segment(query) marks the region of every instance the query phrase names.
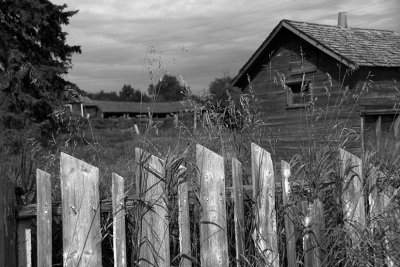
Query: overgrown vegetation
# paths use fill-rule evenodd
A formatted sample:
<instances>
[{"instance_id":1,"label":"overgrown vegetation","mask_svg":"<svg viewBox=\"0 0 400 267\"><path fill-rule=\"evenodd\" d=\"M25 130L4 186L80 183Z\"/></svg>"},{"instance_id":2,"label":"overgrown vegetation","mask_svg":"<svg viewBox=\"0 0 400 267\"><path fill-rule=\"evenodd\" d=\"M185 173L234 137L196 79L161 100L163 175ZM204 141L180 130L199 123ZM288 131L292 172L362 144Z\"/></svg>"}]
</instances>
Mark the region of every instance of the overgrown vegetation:
<instances>
[{"instance_id":1,"label":"overgrown vegetation","mask_svg":"<svg viewBox=\"0 0 400 267\"><path fill-rule=\"evenodd\" d=\"M222 93L223 102L208 96L195 96L173 76L163 75L156 79L156 85L152 85L149 93L165 100L188 100L194 113L183 113L159 125L150 121L140 127L140 137L131 129L133 122L124 120L109 120L113 127L103 127L101 122L72 115L61 109L56 111L49 106L45 84L35 83L42 72L36 72L34 65L19 64L15 73L6 72L13 79L5 78L7 86L0 91L6 96L1 120L8 126L2 129L1 146L8 148L1 153L7 159L1 167L1 176L14 181L26 193L23 205L35 202L35 169L39 167L53 175L53 202L60 201L59 171L58 162L60 152L65 152L100 168L102 200L110 196L110 173L115 172L126 178L127 197L133 199L134 208L128 211L127 222L129 266L136 266L139 259L138 252L142 243L140 226L143 215L153 209L137 195L135 152L134 148L138 147L163 159L166 169L171 173L176 173L180 165L186 165L191 199L192 260L195 267L199 265L200 252L199 229L201 215L199 205L199 186L194 178L197 174L194 146L200 144L224 156L227 171L226 188L231 186L230 160L235 157L243 163L245 185L251 184L250 142L261 143L269 133L263 125L263 120L251 87L236 100L228 93ZM383 265L388 256L396 265L400 265L400 253L398 249L400 233L399 221L400 155L398 140L383 140L380 146L371 146L364 156L365 191L366 196L374 192L382 195L384 204L378 212L369 215L365 226L350 233L344 228L342 195L344 178L358 166L352 166L343 173L340 169L340 162L337 151L353 138L354 129L338 122L337 115L349 97L356 106L358 98L369 88L368 77L365 86L343 95L343 99L335 99L334 111L330 106L319 107L317 101L307 109L307 125L310 141L291 161L293 174L289 183L297 190L287 206L293 207L297 238L297 259L300 265L305 261L301 239L312 230L303 222L308 213L299 203L304 202L308 204L319 200L323 203L325 222L325 240L321 245L325 257L323 263L327 266L364 266ZM247 191L245 199L245 253L242 264L246 266L269 265L258 253L251 235L255 229L252 194ZM171 257L173 265L178 265L181 258L179 254L177 218L177 180L167 180L171 242ZM102 219L104 238L102 245L104 266L112 265L111 219L112 214ZM283 219L285 208L277 195L278 236L282 267L286 264ZM78 47L69 47L68 53L60 55L65 65L59 66L62 71L50 64L55 76L49 77L48 84L64 84L59 75L66 71L71 53L78 52ZM228 223L230 263L235 265L234 230L233 223ZM320 143L314 141L319 120L330 121ZM2 69L7 69L6 62L21 62L26 59L25 55L14 56L10 48L7 60L0 62ZM1 22L10 29L3 17L12 18L12 14L20 12L17 2L7 2L10 8L10 14L2 14ZM209 86L231 92L227 79L217 79ZM59 218L54 218L54 239L61 240L60 223ZM227 221L233 222L233 203L227 199ZM59 13L52 14L65 24L73 12ZM61 247L55 246L54 263L59 265L62 260ZM332 88L331 78L328 74L326 92L328 99L332 90L346 90L346 88ZM125 88L119 93L133 98L136 91ZM351 244L349 234L356 234L362 241L358 244ZM169 82L175 90L169 91L163 86ZM372 183L372 174L379 172L379 178ZM33 0L28 2L36 9L40 9ZM48 116L51 112L54 116L51 123ZM57 131L50 131L54 125Z\"/></svg>"}]
</instances>

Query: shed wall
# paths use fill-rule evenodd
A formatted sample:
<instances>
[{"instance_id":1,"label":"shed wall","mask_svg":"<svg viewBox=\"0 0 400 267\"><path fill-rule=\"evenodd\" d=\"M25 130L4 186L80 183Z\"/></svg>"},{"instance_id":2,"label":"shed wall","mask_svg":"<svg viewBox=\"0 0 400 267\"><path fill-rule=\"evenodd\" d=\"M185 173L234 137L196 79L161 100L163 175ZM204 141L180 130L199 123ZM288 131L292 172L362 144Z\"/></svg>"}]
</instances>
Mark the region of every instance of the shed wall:
<instances>
[{"instance_id":1,"label":"shed wall","mask_svg":"<svg viewBox=\"0 0 400 267\"><path fill-rule=\"evenodd\" d=\"M337 139L349 141L344 143L344 148L357 155L361 155L360 122L361 122L360 109L367 105L377 107L381 104L385 106L392 105L396 92L393 79L399 79L400 70L388 69L361 69L353 71L316 48L306 43L302 39L287 31L283 30L272 42L269 50L264 52L260 60L254 63L249 72L252 88L257 100L257 105L261 109L264 122L264 147L273 152L275 160L289 160L304 147L309 146L311 139L320 142ZM290 109L287 104L288 89L283 85L287 81L303 79L310 82L309 86L314 104L306 108L300 108ZM363 95L358 99L360 88L364 88Z\"/></svg>"}]
</instances>

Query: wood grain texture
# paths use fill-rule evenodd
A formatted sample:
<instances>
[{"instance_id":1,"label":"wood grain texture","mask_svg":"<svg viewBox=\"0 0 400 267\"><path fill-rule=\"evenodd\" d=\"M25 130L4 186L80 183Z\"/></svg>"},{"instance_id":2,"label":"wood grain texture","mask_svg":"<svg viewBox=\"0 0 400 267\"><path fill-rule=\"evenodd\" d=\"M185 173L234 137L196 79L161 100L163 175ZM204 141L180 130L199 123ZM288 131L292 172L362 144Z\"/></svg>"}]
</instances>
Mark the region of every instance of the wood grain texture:
<instances>
[{"instance_id":1,"label":"wood grain texture","mask_svg":"<svg viewBox=\"0 0 400 267\"><path fill-rule=\"evenodd\" d=\"M309 204L309 218L311 223L310 228L312 234L310 235L311 245L310 250L308 250L308 253L311 253L311 257L312 261L310 262L305 262L305 266L322 267L324 258L323 249L324 244L325 240L325 222L323 204L319 199L315 199L312 203Z\"/></svg>"},{"instance_id":2,"label":"wood grain texture","mask_svg":"<svg viewBox=\"0 0 400 267\"><path fill-rule=\"evenodd\" d=\"M226 211L225 186L224 159L215 153L200 145L196 145L196 164L199 171L200 191L200 201L202 212L200 226L200 258L202 266L228 266L229 262L228 253Z\"/></svg>"},{"instance_id":3,"label":"wood grain texture","mask_svg":"<svg viewBox=\"0 0 400 267\"><path fill-rule=\"evenodd\" d=\"M361 159L346 151L342 149L339 149L340 156L341 162L341 176L344 177L342 197L343 205L343 217L345 224L345 228L348 232L354 243L357 244L359 240L355 233L354 227L361 227L361 230L365 225L365 213L363 187L364 184L362 170L362 163Z\"/></svg>"},{"instance_id":4,"label":"wood grain texture","mask_svg":"<svg viewBox=\"0 0 400 267\"><path fill-rule=\"evenodd\" d=\"M236 267L242 266L241 261L241 256L245 257L245 242L244 244L245 236L244 211L243 200L243 173L242 164L236 158L232 158L232 194L231 194L234 204L234 214L235 234L235 238L236 244L235 242L236 254Z\"/></svg>"},{"instance_id":5,"label":"wood grain texture","mask_svg":"<svg viewBox=\"0 0 400 267\"><path fill-rule=\"evenodd\" d=\"M124 180L124 178L112 172L112 195L113 217L113 241L114 263L114 267L123 267L127 266L126 241L125 217L126 213L125 208Z\"/></svg>"},{"instance_id":6,"label":"wood grain texture","mask_svg":"<svg viewBox=\"0 0 400 267\"><path fill-rule=\"evenodd\" d=\"M17 245L16 247L17 238L16 234L17 230L17 225L15 213L15 188L13 183L8 181L0 180L0 266L17 266Z\"/></svg>"},{"instance_id":7,"label":"wood grain texture","mask_svg":"<svg viewBox=\"0 0 400 267\"><path fill-rule=\"evenodd\" d=\"M99 173L98 168L84 162L64 153L61 153L61 159L60 163L62 203L63 242L63 254L64 266L68 267L87 266L97 267L102 266L101 242L102 236L100 230L100 213L99 190Z\"/></svg>"},{"instance_id":8,"label":"wood grain texture","mask_svg":"<svg viewBox=\"0 0 400 267\"><path fill-rule=\"evenodd\" d=\"M276 213L275 206L275 181L273 165L270 153L269 153L255 143L251 143L251 158L253 189L253 200L255 204L255 222L256 226L253 238L256 244L256 248L270 266L279 267L279 257L277 237Z\"/></svg>"},{"instance_id":9,"label":"wood grain texture","mask_svg":"<svg viewBox=\"0 0 400 267\"><path fill-rule=\"evenodd\" d=\"M290 164L282 160L281 163L282 192L283 205L285 206L284 218L285 230L287 259L288 263L288 267L297 267L296 258L296 244L295 227L293 222L294 218L292 210L290 203L292 192L291 183L290 185L289 179L291 176L291 168Z\"/></svg>"},{"instance_id":10,"label":"wood grain texture","mask_svg":"<svg viewBox=\"0 0 400 267\"><path fill-rule=\"evenodd\" d=\"M32 265L32 223L30 219L26 220L20 221L18 223L17 237L18 235L18 267L31 267ZM50 255L51 257L51 252Z\"/></svg>"},{"instance_id":11,"label":"wood grain texture","mask_svg":"<svg viewBox=\"0 0 400 267\"><path fill-rule=\"evenodd\" d=\"M302 78L304 72L304 80L309 80L312 94L314 98L314 107L318 110L323 110L323 113L340 112L339 116L321 116L317 122L325 126L319 138L333 134L339 134L342 128L355 129L358 136L360 133L359 110L366 106L376 110L378 105L391 108L395 105L396 93L394 80L400 80L400 73L394 68L362 68L349 72L347 67L290 32L282 31L280 35L275 36L269 48L255 63L252 67L248 69L253 91L257 100L256 104L264 121L268 123L277 119L284 125L292 125L294 116L298 119L294 131L278 125L270 125L265 127L264 143L275 142L274 156L276 161L289 159L296 153L300 152L301 144L294 144L292 151L287 151L287 147L281 144L282 139L289 136L295 140L309 137L307 127L301 127L301 123L306 125L305 117L307 112L303 109L288 110L286 106L287 102L286 91L282 85L286 81ZM360 139L355 139L348 142L349 152L361 156ZM343 95L346 86L355 91L363 88L363 93L359 99L353 98L348 93L346 99ZM247 79L243 79L238 85L244 90L248 90ZM341 127L334 127L336 123L342 123ZM356 119L359 122L353 123Z\"/></svg>"},{"instance_id":12,"label":"wood grain texture","mask_svg":"<svg viewBox=\"0 0 400 267\"><path fill-rule=\"evenodd\" d=\"M170 266L170 253L168 209L168 201L165 186L165 171L161 159L154 156L150 155L142 150L137 148L135 152L135 157L137 156L139 160L140 176L137 181L140 185L140 193L147 206L152 208L146 208L142 217L141 230L141 236L140 259L139 266Z\"/></svg>"},{"instance_id":13,"label":"wood grain texture","mask_svg":"<svg viewBox=\"0 0 400 267\"><path fill-rule=\"evenodd\" d=\"M178 217L179 235L180 253L187 256L191 257L191 239L190 241L191 234L190 228L189 205L189 199L188 184L187 177L181 176L186 170L186 168L180 168L180 171L178 175L179 179L178 186ZM192 262L188 259L182 256L179 266L184 267L192 267Z\"/></svg>"},{"instance_id":14,"label":"wood grain texture","mask_svg":"<svg viewBox=\"0 0 400 267\"><path fill-rule=\"evenodd\" d=\"M52 201L51 194L52 190L51 185L51 176L50 174L39 169L37 169L36 184L37 182L37 214L36 218L37 222L37 266L52 266Z\"/></svg>"}]
</instances>

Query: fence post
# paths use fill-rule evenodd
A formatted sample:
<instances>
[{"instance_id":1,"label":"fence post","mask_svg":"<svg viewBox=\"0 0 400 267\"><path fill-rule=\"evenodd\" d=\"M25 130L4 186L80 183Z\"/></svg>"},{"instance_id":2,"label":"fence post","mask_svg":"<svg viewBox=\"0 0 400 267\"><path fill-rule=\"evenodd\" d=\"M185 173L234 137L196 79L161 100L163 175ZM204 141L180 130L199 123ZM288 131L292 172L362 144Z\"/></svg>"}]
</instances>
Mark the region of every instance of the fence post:
<instances>
[{"instance_id":1,"label":"fence post","mask_svg":"<svg viewBox=\"0 0 400 267\"><path fill-rule=\"evenodd\" d=\"M276 211L275 208L275 181L273 165L271 157L269 153L254 143L251 143L252 180L253 182L253 196L255 204L255 217L256 225L254 233L254 239L259 252L266 259L267 263L274 267L279 267L279 257L277 239Z\"/></svg>"},{"instance_id":2,"label":"fence post","mask_svg":"<svg viewBox=\"0 0 400 267\"><path fill-rule=\"evenodd\" d=\"M39 169L37 169L36 186L37 184L37 217L36 215L37 223L37 266L52 266L52 210L51 187L51 175Z\"/></svg>"},{"instance_id":3,"label":"fence post","mask_svg":"<svg viewBox=\"0 0 400 267\"><path fill-rule=\"evenodd\" d=\"M142 219L142 226L140 254L140 266L170 266L169 222L168 217L169 216L167 195L165 191L165 170L160 159L147 153L136 147L135 156L139 158L135 161L139 163L139 169L137 173L141 176L136 179L139 184L140 192L146 204L146 208L151 207L144 212ZM145 162L141 160L145 158Z\"/></svg>"},{"instance_id":4,"label":"fence post","mask_svg":"<svg viewBox=\"0 0 400 267\"><path fill-rule=\"evenodd\" d=\"M244 233L245 229L244 218L243 195L243 175L242 164L236 158L232 158L232 184L233 186L232 197L234 204L234 216L235 230L236 252L236 256L237 266L240 267L241 265L241 256L244 256Z\"/></svg>"},{"instance_id":5,"label":"fence post","mask_svg":"<svg viewBox=\"0 0 400 267\"><path fill-rule=\"evenodd\" d=\"M123 267L127 265L126 243L125 220L125 206L124 183L124 178L112 172L112 197L113 231L113 241L114 263L114 267Z\"/></svg>"},{"instance_id":6,"label":"fence post","mask_svg":"<svg viewBox=\"0 0 400 267\"><path fill-rule=\"evenodd\" d=\"M99 186L99 172L97 168L62 152L61 154L60 168L61 180L62 206L63 238L63 254L64 266L70 267L83 266L90 266L97 267L102 266L101 248L100 215Z\"/></svg>"},{"instance_id":7,"label":"fence post","mask_svg":"<svg viewBox=\"0 0 400 267\"><path fill-rule=\"evenodd\" d=\"M0 266L16 266L17 261L16 252L16 225L15 196L15 188L13 183L9 181L0 180Z\"/></svg>"},{"instance_id":8,"label":"fence post","mask_svg":"<svg viewBox=\"0 0 400 267\"><path fill-rule=\"evenodd\" d=\"M289 203L291 196L292 192L291 187L289 180L291 176L291 168L290 164L282 160L281 163L282 192L283 202L285 209L284 215L285 231L286 241L287 255L288 267L297 267L296 260L296 246L295 227L293 221L293 215L292 208Z\"/></svg>"},{"instance_id":9,"label":"fence post","mask_svg":"<svg viewBox=\"0 0 400 267\"><path fill-rule=\"evenodd\" d=\"M29 219L23 219L18 222L17 238L18 244L18 266L21 267L31 267L32 265L32 241L31 220Z\"/></svg>"},{"instance_id":10,"label":"fence post","mask_svg":"<svg viewBox=\"0 0 400 267\"><path fill-rule=\"evenodd\" d=\"M362 164L361 159L350 153L342 149L339 149L341 164L341 176L344 177L342 197L343 205L344 222L345 222L344 226L352 240L353 244L357 244L359 240L354 227L361 228L365 227L365 217L364 202L363 187Z\"/></svg>"},{"instance_id":11,"label":"fence post","mask_svg":"<svg viewBox=\"0 0 400 267\"><path fill-rule=\"evenodd\" d=\"M187 180L180 175L187 170L184 167L179 169L180 173L178 175L178 210L179 208L178 214L179 234L180 248L180 252L182 256L181 261L179 266L184 267L192 267L192 262L184 256L191 256L191 251L190 228L189 205L188 183Z\"/></svg>"},{"instance_id":12,"label":"fence post","mask_svg":"<svg viewBox=\"0 0 400 267\"><path fill-rule=\"evenodd\" d=\"M396 250L393 245L394 244L390 245L390 239L398 239L397 235L390 230L391 225L398 225L400 217L399 213L396 208L391 210L391 206L394 206L390 202L391 195L395 192L394 188L388 187L383 191L379 192L377 182L378 180L382 180L386 178L384 174L375 167L372 167L369 176L369 184L370 192L369 196L370 212L371 222L372 220L371 229L373 232L376 227L381 227L382 230L384 230L385 251L384 255L385 259L383 260L378 258L379 251L376 252L375 260L376 265L379 266L379 260L382 262L386 262L387 267L392 267L396 266L390 252ZM378 218L384 218L385 224L377 224Z\"/></svg>"},{"instance_id":13,"label":"fence post","mask_svg":"<svg viewBox=\"0 0 400 267\"><path fill-rule=\"evenodd\" d=\"M199 171L200 191L200 202L202 209L202 213L200 225L200 257L202 266L228 266L229 262L228 253L226 212L225 183L224 159L220 156L197 143L196 148L196 163Z\"/></svg>"},{"instance_id":14,"label":"fence post","mask_svg":"<svg viewBox=\"0 0 400 267\"><path fill-rule=\"evenodd\" d=\"M304 225L307 231L303 238L304 254L305 252L304 262L304 266L309 267L319 267L323 266L323 262L324 258L323 253L323 247L325 240L325 224L323 204L319 199L315 199L312 203L308 203L307 201L303 202L303 211L305 215L305 220Z\"/></svg>"}]
</instances>

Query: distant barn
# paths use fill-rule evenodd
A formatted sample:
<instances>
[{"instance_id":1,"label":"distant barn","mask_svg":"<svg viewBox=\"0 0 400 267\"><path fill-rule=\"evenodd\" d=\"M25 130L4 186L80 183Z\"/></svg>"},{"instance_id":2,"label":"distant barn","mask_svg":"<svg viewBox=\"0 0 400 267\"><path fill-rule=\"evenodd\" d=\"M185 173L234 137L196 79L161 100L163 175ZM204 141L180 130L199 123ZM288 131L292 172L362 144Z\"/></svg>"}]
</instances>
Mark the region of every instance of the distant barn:
<instances>
[{"instance_id":1,"label":"distant barn","mask_svg":"<svg viewBox=\"0 0 400 267\"><path fill-rule=\"evenodd\" d=\"M186 101L164 102L128 102L106 101L97 101L93 101L93 102L97 109L96 114L92 115L99 118L126 117L147 117L150 113L153 118L166 118L171 116L182 111L189 110L189 105Z\"/></svg>"},{"instance_id":2,"label":"distant barn","mask_svg":"<svg viewBox=\"0 0 400 267\"><path fill-rule=\"evenodd\" d=\"M346 148L359 156L368 145L381 146L385 137L394 137L399 143L400 131L399 103L400 99L399 87L400 75L400 35L392 31L354 28L348 27L346 15L342 13L337 26L282 20L240 70L232 84L246 90L252 87L265 121L265 147L271 147L278 159L289 160L300 148L311 140L322 141L325 135L336 133L336 137L347 134L351 141L346 143ZM328 114L323 113L314 125L310 126L310 119L316 120L318 109L329 110ZM316 111L314 119L306 116L313 107ZM359 91L363 91L360 98L354 97ZM352 132L341 131L343 128L356 130ZM346 102L340 102L347 93Z\"/></svg>"}]
</instances>

